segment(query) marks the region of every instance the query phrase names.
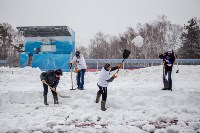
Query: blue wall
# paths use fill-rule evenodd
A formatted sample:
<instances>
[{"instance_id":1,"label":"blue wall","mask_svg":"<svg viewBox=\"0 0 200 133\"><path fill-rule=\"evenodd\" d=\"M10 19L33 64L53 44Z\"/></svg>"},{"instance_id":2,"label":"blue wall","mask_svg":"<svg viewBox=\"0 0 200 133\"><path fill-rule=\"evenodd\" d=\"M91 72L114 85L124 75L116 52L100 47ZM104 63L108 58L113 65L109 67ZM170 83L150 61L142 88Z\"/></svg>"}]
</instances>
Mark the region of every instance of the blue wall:
<instances>
[{"instance_id":1,"label":"blue wall","mask_svg":"<svg viewBox=\"0 0 200 133\"><path fill-rule=\"evenodd\" d=\"M24 67L27 66L28 60L28 54L30 53L21 53L20 56L20 67Z\"/></svg>"},{"instance_id":2,"label":"blue wall","mask_svg":"<svg viewBox=\"0 0 200 133\"><path fill-rule=\"evenodd\" d=\"M59 68L66 72L66 71L70 71L68 64L68 63L70 59L70 54L34 54L33 57L32 67L38 67L42 70L45 71L51 69L51 70L55 70Z\"/></svg>"},{"instance_id":3,"label":"blue wall","mask_svg":"<svg viewBox=\"0 0 200 133\"><path fill-rule=\"evenodd\" d=\"M74 44L73 44L68 41L63 42L59 41L56 41L52 42L48 45L56 45L56 52L54 52L52 53L59 54L70 54L72 52L74 53L75 52L74 49ZM42 42L41 42L35 41L37 42L27 42L25 45L25 52L27 52L32 55L37 53L36 52L34 49L37 48L41 48L41 45L43 45ZM53 52L48 52L51 53Z\"/></svg>"},{"instance_id":4,"label":"blue wall","mask_svg":"<svg viewBox=\"0 0 200 133\"><path fill-rule=\"evenodd\" d=\"M75 33L72 31L70 31L72 36L69 36L47 37L46 38L54 40L50 42L49 43L48 45L56 45L56 51L54 52L42 52L41 50L41 46L42 46L44 42L40 41L46 37L29 37L25 38L25 50L24 52L20 54L20 67L24 67L28 65L28 60L31 55L32 57L32 62L31 66L34 67L39 67L42 71L51 70L61 69L64 71L70 71L69 68L68 63L70 60L70 53L71 55L71 52L74 57L75 49ZM36 48L40 49L40 51L41 52L37 53Z\"/></svg>"}]
</instances>

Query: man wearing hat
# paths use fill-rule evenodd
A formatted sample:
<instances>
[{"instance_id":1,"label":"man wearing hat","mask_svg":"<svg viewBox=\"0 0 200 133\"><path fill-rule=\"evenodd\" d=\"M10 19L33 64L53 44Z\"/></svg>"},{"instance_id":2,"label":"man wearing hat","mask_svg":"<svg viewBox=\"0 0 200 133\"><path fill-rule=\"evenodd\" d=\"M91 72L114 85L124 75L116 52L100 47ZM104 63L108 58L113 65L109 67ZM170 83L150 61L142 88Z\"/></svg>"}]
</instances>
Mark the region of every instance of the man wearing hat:
<instances>
[{"instance_id":1,"label":"man wearing hat","mask_svg":"<svg viewBox=\"0 0 200 133\"><path fill-rule=\"evenodd\" d=\"M84 57L79 51L76 51L75 56L73 58L72 62L68 63L72 66L72 64L76 64L75 65L76 68L74 69L78 69L77 76L76 75L77 84L77 88L81 90L85 89L84 88L84 77L86 70L87 67L86 64Z\"/></svg>"}]
</instances>

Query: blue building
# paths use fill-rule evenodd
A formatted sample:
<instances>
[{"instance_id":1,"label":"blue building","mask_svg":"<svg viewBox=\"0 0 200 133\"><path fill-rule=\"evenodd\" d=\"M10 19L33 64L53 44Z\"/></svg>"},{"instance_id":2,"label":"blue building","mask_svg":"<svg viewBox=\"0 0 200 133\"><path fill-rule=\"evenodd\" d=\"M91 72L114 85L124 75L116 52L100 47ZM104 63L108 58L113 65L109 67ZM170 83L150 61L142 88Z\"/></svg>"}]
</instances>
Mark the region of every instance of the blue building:
<instances>
[{"instance_id":1,"label":"blue building","mask_svg":"<svg viewBox=\"0 0 200 133\"><path fill-rule=\"evenodd\" d=\"M39 67L42 71L51 70L55 70L59 68L66 72L70 70L69 69L68 63L71 59L75 52L75 32L68 27L66 26L32 26L30 27L17 27L18 30L23 34L25 38L25 42L24 43L25 48L24 52L20 54L20 67L30 66L35 67Z\"/></svg>"}]
</instances>

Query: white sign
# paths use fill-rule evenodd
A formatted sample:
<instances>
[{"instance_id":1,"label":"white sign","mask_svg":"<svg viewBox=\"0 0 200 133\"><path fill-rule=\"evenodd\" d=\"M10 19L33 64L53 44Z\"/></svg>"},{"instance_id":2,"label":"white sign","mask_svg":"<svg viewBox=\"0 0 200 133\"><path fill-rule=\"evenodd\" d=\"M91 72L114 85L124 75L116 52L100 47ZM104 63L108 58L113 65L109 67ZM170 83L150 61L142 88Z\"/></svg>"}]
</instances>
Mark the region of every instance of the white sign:
<instances>
[{"instance_id":1,"label":"white sign","mask_svg":"<svg viewBox=\"0 0 200 133\"><path fill-rule=\"evenodd\" d=\"M41 52L56 52L56 45L41 45Z\"/></svg>"}]
</instances>

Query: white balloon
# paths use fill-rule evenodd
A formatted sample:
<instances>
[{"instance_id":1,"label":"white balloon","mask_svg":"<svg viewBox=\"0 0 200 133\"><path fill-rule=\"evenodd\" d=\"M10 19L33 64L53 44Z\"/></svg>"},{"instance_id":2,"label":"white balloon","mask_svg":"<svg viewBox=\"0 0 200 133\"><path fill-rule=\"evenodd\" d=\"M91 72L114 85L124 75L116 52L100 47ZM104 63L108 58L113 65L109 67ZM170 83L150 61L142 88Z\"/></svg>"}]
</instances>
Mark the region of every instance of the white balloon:
<instances>
[{"instance_id":1,"label":"white balloon","mask_svg":"<svg viewBox=\"0 0 200 133\"><path fill-rule=\"evenodd\" d=\"M132 40L132 44L133 42L136 47L141 47L143 44L143 38L141 36L137 36Z\"/></svg>"}]
</instances>

